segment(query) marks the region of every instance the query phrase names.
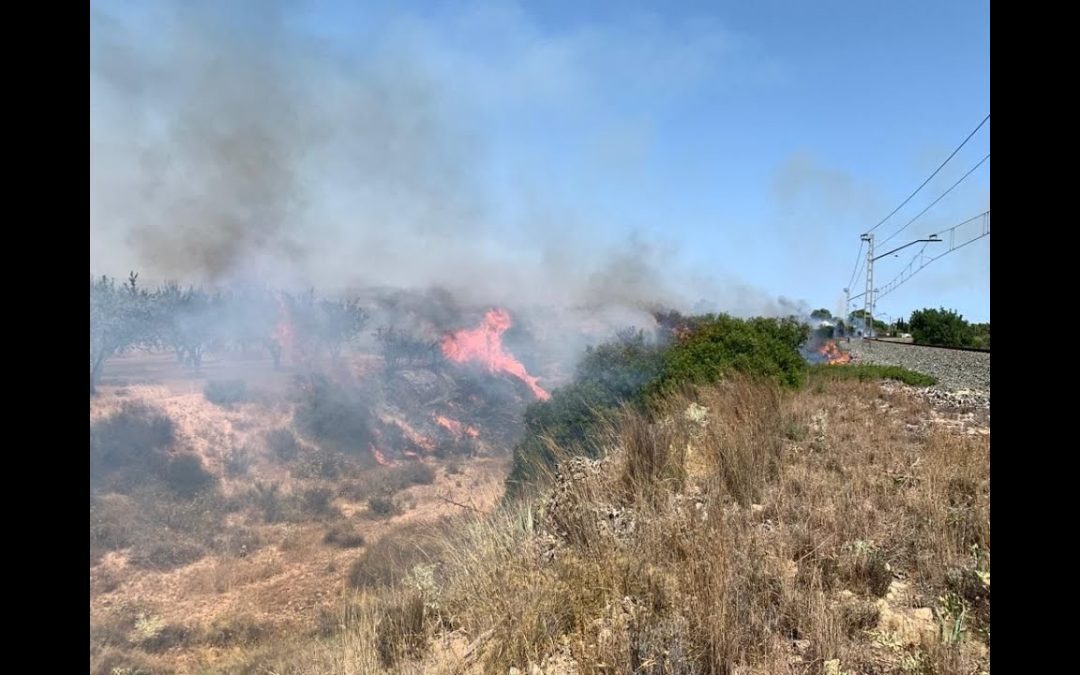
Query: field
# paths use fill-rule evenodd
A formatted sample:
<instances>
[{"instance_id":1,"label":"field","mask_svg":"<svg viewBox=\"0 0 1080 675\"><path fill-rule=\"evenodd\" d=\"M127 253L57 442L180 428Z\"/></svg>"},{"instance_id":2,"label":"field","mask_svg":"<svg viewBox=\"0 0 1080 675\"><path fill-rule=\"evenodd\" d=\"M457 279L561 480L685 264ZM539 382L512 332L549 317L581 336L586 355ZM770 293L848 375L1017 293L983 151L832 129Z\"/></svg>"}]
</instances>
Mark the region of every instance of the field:
<instances>
[{"instance_id":1,"label":"field","mask_svg":"<svg viewBox=\"0 0 1080 675\"><path fill-rule=\"evenodd\" d=\"M744 380L667 394L655 418L628 411L595 430L605 450L598 459L568 459L548 474L544 493L525 502L502 501L510 447L480 440L465 450L397 458L381 467L365 454L329 453L297 425L296 373L254 360L207 360L197 377L164 354L115 358L91 403L92 451L136 438L143 453L155 434L165 435L159 464L145 464L138 475L107 463L91 479L91 668L94 673L181 672L293 673L440 672L734 672L976 672L989 666L989 427L970 411L934 411L916 388L899 383L816 377L794 392ZM210 403L208 383L243 380L244 400ZM377 377L380 364L371 357L344 360L358 379ZM176 469L194 455L203 471Z\"/></svg>"}]
</instances>

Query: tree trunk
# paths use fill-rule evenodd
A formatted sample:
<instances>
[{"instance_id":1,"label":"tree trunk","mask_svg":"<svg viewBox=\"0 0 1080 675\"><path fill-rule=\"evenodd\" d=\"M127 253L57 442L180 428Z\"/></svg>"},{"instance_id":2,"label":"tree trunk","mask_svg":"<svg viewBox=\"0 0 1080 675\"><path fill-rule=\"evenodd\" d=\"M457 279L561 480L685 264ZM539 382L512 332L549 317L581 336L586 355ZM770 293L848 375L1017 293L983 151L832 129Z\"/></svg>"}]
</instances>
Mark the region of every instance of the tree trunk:
<instances>
[{"instance_id":1,"label":"tree trunk","mask_svg":"<svg viewBox=\"0 0 1080 675\"><path fill-rule=\"evenodd\" d=\"M102 351L97 358L90 370L90 394L92 395L96 393L96 385L99 378L102 367L106 357L106 352Z\"/></svg>"}]
</instances>

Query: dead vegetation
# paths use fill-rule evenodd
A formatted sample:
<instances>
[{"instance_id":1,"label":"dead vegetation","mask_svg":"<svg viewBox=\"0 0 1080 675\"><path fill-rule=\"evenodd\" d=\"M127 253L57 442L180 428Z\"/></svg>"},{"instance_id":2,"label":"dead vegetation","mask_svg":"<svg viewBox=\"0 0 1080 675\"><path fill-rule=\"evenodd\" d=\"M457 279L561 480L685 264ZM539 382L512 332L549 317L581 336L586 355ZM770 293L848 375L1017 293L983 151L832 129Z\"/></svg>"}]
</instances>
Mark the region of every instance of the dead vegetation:
<instances>
[{"instance_id":1,"label":"dead vegetation","mask_svg":"<svg viewBox=\"0 0 1080 675\"><path fill-rule=\"evenodd\" d=\"M988 440L931 429L914 434L904 422L926 416L921 403L882 391L876 384L834 382L792 394L748 382L736 382L667 397L651 421L629 412L605 429L606 456L598 460L567 458L551 476L543 499L506 505L486 517L466 510L437 528L422 526L400 529L364 549L348 571L350 591L320 618L321 631L280 643L256 642L231 656L249 672L419 672L670 673L970 673L988 669L989 619Z\"/></svg>"},{"instance_id":2,"label":"dead vegetation","mask_svg":"<svg viewBox=\"0 0 1080 675\"><path fill-rule=\"evenodd\" d=\"M825 384L823 393L803 392L784 397L769 386L742 381L666 398L653 423L631 413L606 429L607 458L600 462L578 459L561 465L549 497L538 510L523 506L472 526L449 553L437 603L449 624L471 635L494 632L478 659L482 673L545 665L565 654L580 672L915 672L968 672L987 663L989 596L988 442L936 432L917 438L905 433L904 419L920 405L914 401L882 398L876 385ZM800 443L785 438L785 429L806 427L809 438Z\"/></svg>"},{"instance_id":3,"label":"dead vegetation","mask_svg":"<svg viewBox=\"0 0 1080 675\"><path fill-rule=\"evenodd\" d=\"M126 494L103 494L91 502L91 527L99 561L90 574L95 596L117 600L92 611L92 672L477 673L510 671L556 673L972 673L989 668L989 440L930 425L925 403L874 383L827 381L793 393L750 381L736 381L666 396L649 415L628 411L603 427L601 459L564 457L533 501L505 503L497 510L464 508L475 480L473 463L457 461L437 472L428 464L288 476L212 502L216 519L200 520L196 506L152 515L174 524L176 545L193 540L209 558L184 568L184 551L172 551L163 566L140 561L137 543L145 500ZM149 580L174 575L172 596L204 609L182 615L159 603L126 601L144 583L143 598L161 594ZM418 508L371 519L371 500L419 492ZM317 452L300 447L294 457L287 436L277 431L267 451L295 465ZM136 565L144 565L144 581L129 578ZM459 493L439 499L456 482Z\"/></svg>"}]
</instances>

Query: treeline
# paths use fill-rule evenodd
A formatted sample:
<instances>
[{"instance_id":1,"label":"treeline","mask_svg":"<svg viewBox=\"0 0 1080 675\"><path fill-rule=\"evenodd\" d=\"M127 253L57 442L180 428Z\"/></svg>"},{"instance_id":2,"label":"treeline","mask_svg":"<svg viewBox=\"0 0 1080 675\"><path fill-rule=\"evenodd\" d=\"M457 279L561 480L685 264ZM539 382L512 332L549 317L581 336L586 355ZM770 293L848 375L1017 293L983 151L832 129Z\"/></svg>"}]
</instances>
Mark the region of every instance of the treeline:
<instances>
[{"instance_id":1,"label":"treeline","mask_svg":"<svg viewBox=\"0 0 1080 675\"><path fill-rule=\"evenodd\" d=\"M875 318L873 322L875 335L896 336L909 333L915 343L934 346L964 347L990 349L990 323L970 323L954 310L926 308L914 311L908 320L900 318L889 324ZM829 322L833 324L818 329L822 337L834 337L833 325L842 335L847 328L855 332L861 330L865 323L866 312L861 309L850 312L846 327L843 319L835 318L825 309L817 309L810 314L812 319Z\"/></svg>"},{"instance_id":2,"label":"treeline","mask_svg":"<svg viewBox=\"0 0 1080 675\"><path fill-rule=\"evenodd\" d=\"M915 343L928 345L966 347L990 349L990 323L972 324L963 319L957 312L941 308L939 309L924 309L913 312L909 323L912 337Z\"/></svg>"},{"instance_id":3,"label":"treeline","mask_svg":"<svg viewBox=\"0 0 1080 675\"><path fill-rule=\"evenodd\" d=\"M642 331L623 331L614 340L588 349L571 383L554 391L550 400L531 405L526 412L524 438L514 449L513 468L507 480L507 495L518 495L535 477L557 461L552 448L575 448L580 454L595 455L600 452L594 431L605 415L626 404L648 412L651 401L688 384L706 384L736 373L769 379L784 387L799 387L806 381L808 366L798 349L810 336L809 326L794 319L739 319L726 315L685 316L671 312L655 315L659 326L652 336Z\"/></svg>"},{"instance_id":4,"label":"treeline","mask_svg":"<svg viewBox=\"0 0 1080 675\"><path fill-rule=\"evenodd\" d=\"M140 287L137 273L132 272L123 284L109 277L90 278L90 390L93 394L105 363L110 357L132 349L172 350L180 363L198 370L205 354L210 351L237 350L244 353L265 349L278 368L285 350L290 349L299 354L325 353L336 359L344 347L357 338L369 320L369 314L356 300L320 298L312 291L297 295L257 288L209 289L167 283L155 289Z\"/></svg>"}]
</instances>

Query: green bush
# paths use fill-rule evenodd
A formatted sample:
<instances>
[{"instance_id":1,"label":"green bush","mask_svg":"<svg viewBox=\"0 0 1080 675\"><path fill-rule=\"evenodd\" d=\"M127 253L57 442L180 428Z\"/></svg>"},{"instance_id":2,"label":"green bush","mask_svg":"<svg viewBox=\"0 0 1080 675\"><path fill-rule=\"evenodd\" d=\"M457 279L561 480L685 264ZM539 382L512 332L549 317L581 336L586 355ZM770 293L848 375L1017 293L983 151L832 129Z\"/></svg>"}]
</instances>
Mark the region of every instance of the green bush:
<instances>
[{"instance_id":1,"label":"green bush","mask_svg":"<svg viewBox=\"0 0 1080 675\"><path fill-rule=\"evenodd\" d=\"M605 413L627 403L632 404L640 403L646 386L660 374L662 365L662 348L649 342L643 332L623 331L614 341L589 348L577 369L572 383L554 391L549 401L534 403L526 410L524 418L524 439L514 448L514 463L506 484L512 492L532 478L538 467L554 465L555 460L543 438L549 438L560 447L581 446L583 453L592 454L598 449L588 444L589 434Z\"/></svg>"},{"instance_id":2,"label":"green bush","mask_svg":"<svg viewBox=\"0 0 1080 675\"><path fill-rule=\"evenodd\" d=\"M807 364L798 350L809 336L809 327L788 319L780 320L757 318L746 321L721 314L705 316L688 335L677 341L663 353L663 372L650 386L650 394L676 389L688 383L703 384L715 381L736 372L773 379L786 386L799 387L805 382Z\"/></svg>"},{"instance_id":3,"label":"green bush","mask_svg":"<svg viewBox=\"0 0 1080 675\"><path fill-rule=\"evenodd\" d=\"M808 367L798 349L809 337L809 327L792 319L738 319L725 315L683 316L674 312L656 315L661 331L660 343L651 343L642 332L623 332L613 341L588 350L570 384L554 391L550 400L534 404L525 411L525 438L515 447L512 470L507 480L507 494L514 496L544 468L552 466L556 461L548 441L563 450L594 456L598 451L590 433L605 415L623 405L644 406L650 397L690 384L706 384L737 372L769 378L792 388L804 384Z\"/></svg>"},{"instance_id":4,"label":"green bush","mask_svg":"<svg viewBox=\"0 0 1080 675\"><path fill-rule=\"evenodd\" d=\"M954 346L963 347L974 346L975 333L972 326L958 313L941 308L917 310L912 314L910 322L911 332L914 342L920 344L942 346Z\"/></svg>"}]
</instances>

